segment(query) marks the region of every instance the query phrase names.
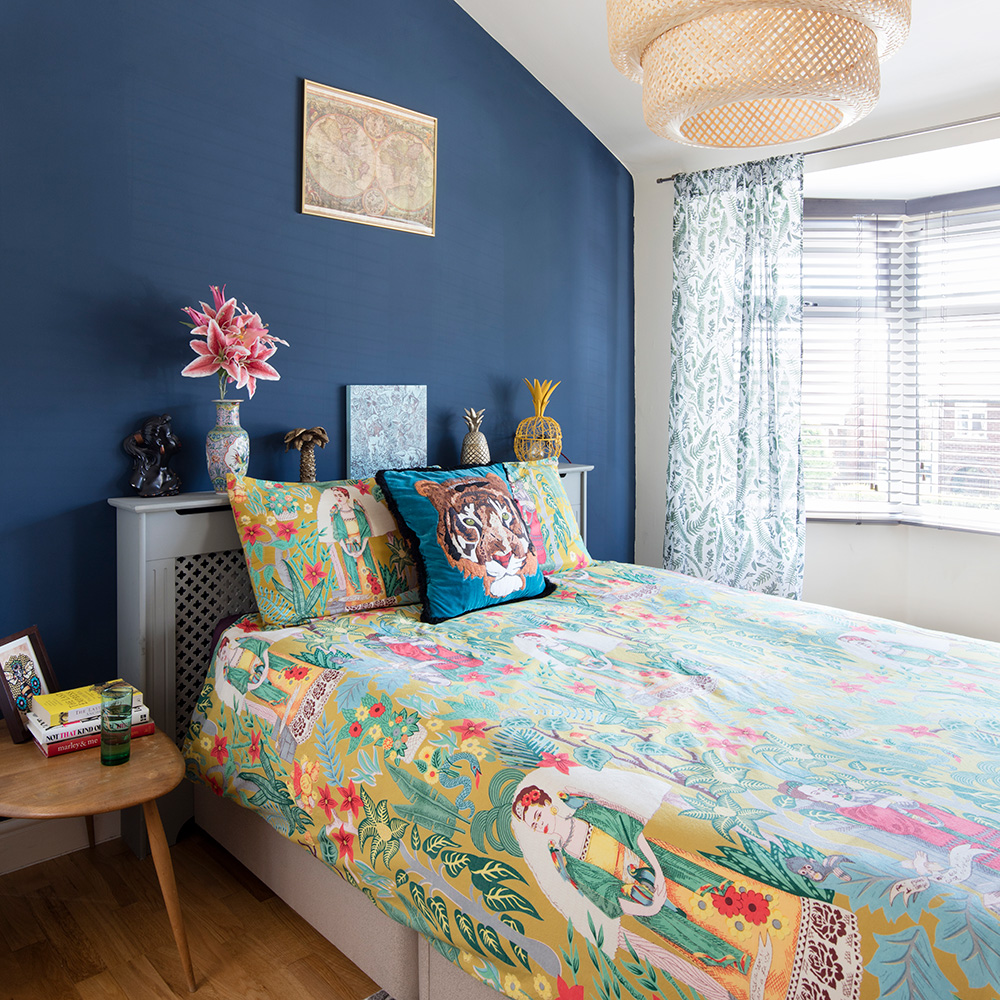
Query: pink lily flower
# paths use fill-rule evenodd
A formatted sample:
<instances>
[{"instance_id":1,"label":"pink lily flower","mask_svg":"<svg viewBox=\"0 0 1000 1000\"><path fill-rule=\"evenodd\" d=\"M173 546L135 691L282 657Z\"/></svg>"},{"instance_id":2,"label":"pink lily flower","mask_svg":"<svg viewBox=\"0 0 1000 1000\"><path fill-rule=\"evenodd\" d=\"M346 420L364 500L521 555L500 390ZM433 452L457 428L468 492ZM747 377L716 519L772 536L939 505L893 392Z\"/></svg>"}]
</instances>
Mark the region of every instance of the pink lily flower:
<instances>
[{"instance_id":1,"label":"pink lily flower","mask_svg":"<svg viewBox=\"0 0 1000 1000\"><path fill-rule=\"evenodd\" d=\"M184 307L182 311L188 314L195 324L193 331L195 335L207 336L209 321L214 319L227 336L235 333L234 320L237 316L236 310L237 306L236 298L224 299L224 285L222 291L216 286L211 286L215 305L211 307L204 302L200 302L201 312L190 307Z\"/></svg>"},{"instance_id":2,"label":"pink lily flower","mask_svg":"<svg viewBox=\"0 0 1000 1000\"><path fill-rule=\"evenodd\" d=\"M213 305L200 301L200 310L185 306L182 311L193 321L192 334L205 340L192 340L189 344L199 357L182 370L182 375L195 377L218 374L220 398L225 398L225 382L235 382L237 388L247 387L250 399L255 394L257 379L278 380L281 376L268 360L276 351L276 344L288 346L287 341L272 335L260 316L244 303L240 312L235 298L225 298L225 288L211 285Z\"/></svg>"},{"instance_id":3,"label":"pink lily flower","mask_svg":"<svg viewBox=\"0 0 1000 1000\"><path fill-rule=\"evenodd\" d=\"M271 334L267 325L263 323L259 315L251 312L248 306L244 302L243 313L236 316L236 321L239 328L239 336L249 345L250 339L260 338L272 346L275 342L289 347L286 341Z\"/></svg>"},{"instance_id":4,"label":"pink lily flower","mask_svg":"<svg viewBox=\"0 0 1000 1000\"><path fill-rule=\"evenodd\" d=\"M221 370L226 372L230 379L239 382L244 369L244 362L249 352L246 347L239 344L230 344L215 319L210 319L208 324L207 341L191 340L190 347L200 356L184 368L180 374L190 377L202 377L215 374Z\"/></svg>"},{"instance_id":5,"label":"pink lily flower","mask_svg":"<svg viewBox=\"0 0 1000 1000\"><path fill-rule=\"evenodd\" d=\"M280 374L266 360L276 352L276 346L265 346L262 341L258 339L254 343L247 356L241 363L241 369L245 377L249 398L253 398L256 388L256 379L271 380L280 380ZM243 386L238 384L238 388Z\"/></svg>"}]
</instances>

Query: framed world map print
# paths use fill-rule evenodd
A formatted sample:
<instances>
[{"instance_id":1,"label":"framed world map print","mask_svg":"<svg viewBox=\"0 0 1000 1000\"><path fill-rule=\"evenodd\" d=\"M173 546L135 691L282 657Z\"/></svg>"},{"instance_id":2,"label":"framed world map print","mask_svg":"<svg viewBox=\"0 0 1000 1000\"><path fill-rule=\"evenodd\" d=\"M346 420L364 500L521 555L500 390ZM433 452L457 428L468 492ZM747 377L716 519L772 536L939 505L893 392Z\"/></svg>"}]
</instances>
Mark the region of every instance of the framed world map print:
<instances>
[{"instance_id":1,"label":"framed world map print","mask_svg":"<svg viewBox=\"0 0 1000 1000\"><path fill-rule=\"evenodd\" d=\"M305 80L304 85L302 212L433 236L435 231L437 119L386 103Z\"/></svg>"}]
</instances>

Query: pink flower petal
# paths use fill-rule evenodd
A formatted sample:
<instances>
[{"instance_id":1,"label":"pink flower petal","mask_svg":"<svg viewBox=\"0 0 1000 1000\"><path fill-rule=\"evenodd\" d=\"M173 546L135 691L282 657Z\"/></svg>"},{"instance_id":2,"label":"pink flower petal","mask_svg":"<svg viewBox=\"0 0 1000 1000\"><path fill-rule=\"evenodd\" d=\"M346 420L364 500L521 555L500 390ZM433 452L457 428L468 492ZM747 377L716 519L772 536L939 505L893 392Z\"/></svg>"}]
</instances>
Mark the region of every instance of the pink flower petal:
<instances>
[{"instance_id":1,"label":"pink flower petal","mask_svg":"<svg viewBox=\"0 0 1000 1000\"><path fill-rule=\"evenodd\" d=\"M203 313L196 310L191 307L185 307L181 310L186 313L195 324L196 327L207 327L209 317Z\"/></svg>"},{"instance_id":2,"label":"pink flower petal","mask_svg":"<svg viewBox=\"0 0 1000 1000\"><path fill-rule=\"evenodd\" d=\"M201 377L213 374L218 371L220 366L217 360L213 357L199 357L184 368L181 373L183 376L194 377Z\"/></svg>"},{"instance_id":3,"label":"pink flower petal","mask_svg":"<svg viewBox=\"0 0 1000 1000\"><path fill-rule=\"evenodd\" d=\"M220 327L227 328L233 324L237 305L235 297L224 302L219 308L215 318Z\"/></svg>"},{"instance_id":4,"label":"pink flower petal","mask_svg":"<svg viewBox=\"0 0 1000 1000\"><path fill-rule=\"evenodd\" d=\"M215 357L214 353L210 350L208 346L204 341L196 340L192 340L190 343L190 347L194 350L196 354L207 357Z\"/></svg>"},{"instance_id":5,"label":"pink flower petal","mask_svg":"<svg viewBox=\"0 0 1000 1000\"><path fill-rule=\"evenodd\" d=\"M256 378L267 380L280 380L280 374L272 366L261 360L253 359L249 359L244 362L247 372Z\"/></svg>"}]
</instances>

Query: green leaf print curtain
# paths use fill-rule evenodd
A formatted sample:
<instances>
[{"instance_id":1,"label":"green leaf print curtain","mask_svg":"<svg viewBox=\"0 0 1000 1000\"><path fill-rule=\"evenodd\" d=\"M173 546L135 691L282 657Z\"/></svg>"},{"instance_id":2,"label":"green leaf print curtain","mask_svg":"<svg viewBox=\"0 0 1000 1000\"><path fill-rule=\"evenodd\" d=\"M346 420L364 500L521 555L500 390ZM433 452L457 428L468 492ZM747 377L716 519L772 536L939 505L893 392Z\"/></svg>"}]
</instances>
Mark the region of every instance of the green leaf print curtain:
<instances>
[{"instance_id":1,"label":"green leaf print curtain","mask_svg":"<svg viewBox=\"0 0 1000 1000\"><path fill-rule=\"evenodd\" d=\"M747 590L798 598L801 594L804 552L804 503L800 464L802 157L797 155L677 176L675 180L672 349L664 567Z\"/></svg>"}]
</instances>

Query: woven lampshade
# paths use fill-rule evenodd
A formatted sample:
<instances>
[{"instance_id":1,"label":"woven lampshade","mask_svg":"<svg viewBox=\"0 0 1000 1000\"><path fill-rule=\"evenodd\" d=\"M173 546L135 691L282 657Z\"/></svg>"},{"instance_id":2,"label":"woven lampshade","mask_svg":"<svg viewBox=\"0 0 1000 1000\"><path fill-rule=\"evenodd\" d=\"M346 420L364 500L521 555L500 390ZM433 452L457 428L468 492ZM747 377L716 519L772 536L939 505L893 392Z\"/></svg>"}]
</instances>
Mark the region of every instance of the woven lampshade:
<instances>
[{"instance_id":1,"label":"woven lampshade","mask_svg":"<svg viewBox=\"0 0 1000 1000\"><path fill-rule=\"evenodd\" d=\"M624 75L643 83L643 114L651 131L675 141L698 146L747 147L791 142L835 131L861 119L875 107L880 89L879 62L903 45L909 30L910 0L625 0L607 0L611 60Z\"/></svg>"}]
</instances>

